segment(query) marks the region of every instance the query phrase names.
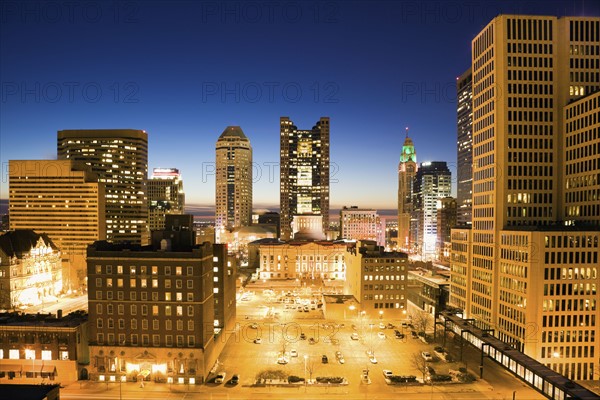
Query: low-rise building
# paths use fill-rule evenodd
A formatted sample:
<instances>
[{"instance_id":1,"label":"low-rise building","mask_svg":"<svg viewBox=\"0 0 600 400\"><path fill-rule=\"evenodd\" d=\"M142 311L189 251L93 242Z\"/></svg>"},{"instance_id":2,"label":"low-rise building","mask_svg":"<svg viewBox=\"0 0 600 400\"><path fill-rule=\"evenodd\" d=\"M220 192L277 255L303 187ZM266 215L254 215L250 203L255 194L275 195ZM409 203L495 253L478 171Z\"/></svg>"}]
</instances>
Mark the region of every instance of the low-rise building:
<instances>
[{"instance_id":1,"label":"low-rise building","mask_svg":"<svg viewBox=\"0 0 600 400\"><path fill-rule=\"evenodd\" d=\"M449 298L449 287L450 285L449 272L445 271L431 271L420 270L416 271L409 271L408 276L409 293L408 298L410 302L420 309L434 316L438 313L446 308Z\"/></svg>"},{"instance_id":2,"label":"low-rise building","mask_svg":"<svg viewBox=\"0 0 600 400\"><path fill-rule=\"evenodd\" d=\"M90 326L91 379L100 381L143 380L181 384L196 384L204 381L227 341L222 335L233 331L232 326L235 315L235 268L225 259L227 252L225 246L216 249L209 243L195 246L191 215L166 215L166 230L153 232L152 245L146 246L98 242L88 248L89 303L90 317L93 322Z\"/></svg>"},{"instance_id":3,"label":"low-rise building","mask_svg":"<svg viewBox=\"0 0 600 400\"><path fill-rule=\"evenodd\" d=\"M63 317L60 313L57 317L50 314L28 314L8 313L0 314L0 378L5 378L12 383L38 383L44 380L54 380L63 383L73 382L79 379L87 379L87 366L89 362L88 335L88 315L82 312L75 312Z\"/></svg>"},{"instance_id":4,"label":"low-rise building","mask_svg":"<svg viewBox=\"0 0 600 400\"><path fill-rule=\"evenodd\" d=\"M264 280L291 279L309 280L322 279L345 281L346 277L346 268L345 259L347 243L340 241L292 241L286 242L266 239L258 243L259 278Z\"/></svg>"},{"instance_id":5,"label":"low-rise building","mask_svg":"<svg viewBox=\"0 0 600 400\"><path fill-rule=\"evenodd\" d=\"M29 229L20 229L0 234L0 309L12 309L39 304L50 301L55 301L57 296L62 292L62 271L61 252L51 239L45 234L39 234Z\"/></svg>"},{"instance_id":6,"label":"low-rise building","mask_svg":"<svg viewBox=\"0 0 600 400\"><path fill-rule=\"evenodd\" d=\"M407 311L407 292L408 254L401 252L386 252L383 247L377 245L372 241L358 241L355 246L349 247L345 257L347 269L346 280L344 288L344 294L354 296L360 303L356 312L365 315L370 318L379 318L388 320L405 318Z\"/></svg>"}]
</instances>

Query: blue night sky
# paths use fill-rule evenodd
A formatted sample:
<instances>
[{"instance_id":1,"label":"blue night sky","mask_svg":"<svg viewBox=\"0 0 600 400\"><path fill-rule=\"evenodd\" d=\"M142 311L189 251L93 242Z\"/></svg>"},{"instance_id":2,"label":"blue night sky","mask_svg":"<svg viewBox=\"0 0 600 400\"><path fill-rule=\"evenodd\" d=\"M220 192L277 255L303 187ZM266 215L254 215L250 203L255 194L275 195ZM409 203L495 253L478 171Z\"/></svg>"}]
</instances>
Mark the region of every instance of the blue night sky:
<instances>
[{"instance_id":1,"label":"blue night sky","mask_svg":"<svg viewBox=\"0 0 600 400\"><path fill-rule=\"evenodd\" d=\"M51 159L56 157L56 131L64 129L127 128L147 130L149 137L149 172L156 167L176 167L182 171L188 206L212 207L214 203L214 145L227 125L240 125L252 143L255 164L254 208L279 208L279 116L289 116L300 129L310 129L321 116L331 117L331 208L347 205L385 209L397 208L397 165L407 126L416 146L418 161L448 161L454 176L456 160L456 130L455 79L470 66L470 41L496 14L599 15L599 3L576 1L483 1L381 2L211 1L34 2L0 1L0 161L2 165L1 199L8 198L7 167L9 159Z\"/></svg>"}]
</instances>

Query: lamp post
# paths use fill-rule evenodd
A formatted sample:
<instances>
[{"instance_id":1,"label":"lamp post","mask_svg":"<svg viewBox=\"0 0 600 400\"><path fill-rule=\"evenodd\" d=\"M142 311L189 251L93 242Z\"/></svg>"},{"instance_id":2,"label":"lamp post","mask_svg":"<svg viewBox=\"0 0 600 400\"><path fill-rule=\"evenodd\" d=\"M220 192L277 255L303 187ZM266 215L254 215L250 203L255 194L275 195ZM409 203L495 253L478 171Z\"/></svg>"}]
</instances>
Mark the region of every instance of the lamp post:
<instances>
[{"instance_id":1,"label":"lamp post","mask_svg":"<svg viewBox=\"0 0 600 400\"><path fill-rule=\"evenodd\" d=\"M304 355L304 368L305 388L305 393L307 390L307 383L308 385L307 376L307 363L308 355Z\"/></svg>"}]
</instances>

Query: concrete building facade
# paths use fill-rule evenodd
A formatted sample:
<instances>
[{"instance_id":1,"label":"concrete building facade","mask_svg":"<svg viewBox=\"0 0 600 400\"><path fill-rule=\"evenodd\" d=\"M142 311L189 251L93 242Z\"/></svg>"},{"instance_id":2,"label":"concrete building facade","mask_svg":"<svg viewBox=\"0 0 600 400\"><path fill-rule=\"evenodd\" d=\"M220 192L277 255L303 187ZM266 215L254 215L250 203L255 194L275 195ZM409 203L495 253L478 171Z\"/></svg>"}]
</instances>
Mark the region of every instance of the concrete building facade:
<instances>
[{"instance_id":1,"label":"concrete building facade","mask_svg":"<svg viewBox=\"0 0 600 400\"><path fill-rule=\"evenodd\" d=\"M371 240L376 242L380 246L385 246L385 220L381 219L376 210L368 209L360 209L354 206L349 208L345 207L340 211L340 239L355 240Z\"/></svg>"},{"instance_id":2,"label":"concrete building facade","mask_svg":"<svg viewBox=\"0 0 600 400\"><path fill-rule=\"evenodd\" d=\"M165 219L167 214L183 214L185 207L185 194L183 188L183 181L179 170L175 168L154 168L151 178L147 181L148 214L149 213L149 231L162 230L165 228Z\"/></svg>"},{"instance_id":3,"label":"concrete building facade","mask_svg":"<svg viewBox=\"0 0 600 400\"><path fill-rule=\"evenodd\" d=\"M97 176L84 163L71 160L9 160L9 199L10 229L30 229L47 234L60 250L62 255L63 281L65 291L84 289L86 284L86 267L85 254L87 246L97 240L104 240L106 235L105 218L105 197L104 184L99 182Z\"/></svg>"},{"instance_id":4,"label":"concrete building facade","mask_svg":"<svg viewBox=\"0 0 600 400\"><path fill-rule=\"evenodd\" d=\"M249 140L239 126L228 126L219 137L216 143L216 216L215 227L216 243L223 243L222 235L224 231L251 225L252 221L252 149Z\"/></svg>"}]
</instances>

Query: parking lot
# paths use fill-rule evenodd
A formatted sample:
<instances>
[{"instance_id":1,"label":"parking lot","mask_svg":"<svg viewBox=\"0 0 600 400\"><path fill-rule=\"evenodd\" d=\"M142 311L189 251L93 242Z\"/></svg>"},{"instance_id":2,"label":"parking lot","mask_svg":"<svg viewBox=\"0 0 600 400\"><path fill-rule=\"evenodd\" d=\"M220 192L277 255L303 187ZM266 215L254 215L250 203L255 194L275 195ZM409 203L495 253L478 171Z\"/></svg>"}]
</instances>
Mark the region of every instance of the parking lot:
<instances>
[{"instance_id":1,"label":"parking lot","mask_svg":"<svg viewBox=\"0 0 600 400\"><path fill-rule=\"evenodd\" d=\"M361 372L367 368L372 384L386 385L382 370L392 370L394 375L413 375L422 380L423 374L413 360L413 354L420 355L423 350L433 354L434 345L411 338L410 329L402 327L400 321L369 320L356 317L341 321L325 320L320 307L312 301L321 298L313 289L288 289L255 289L246 290L246 295L238 301L238 324L235 335L231 338L220 359L219 371L227 371L228 375L239 374L241 385L253 385L260 371L282 369L286 374L314 380L318 376L334 376L346 378L350 384L361 384ZM431 362L438 375L459 367L456 363ZM394 329L379 329L379 323L394 324ZM401 339L395 338L395 328L406 335ZM338 351L343 355L344 363L340 363L336 355ZM368 352L372 352L377 364L371 362ZM359 340L351 340L352 333L359 335ZM322 355L327 355L328 363L322 363ZM300 339L303 332L305 339ZM291 356L292 351L298 356Z\"/></svg>"}]
</instances>

